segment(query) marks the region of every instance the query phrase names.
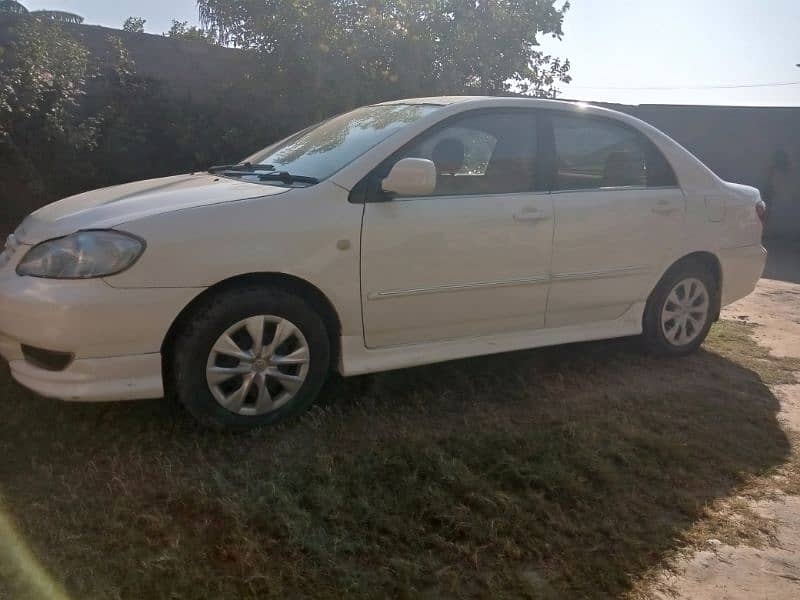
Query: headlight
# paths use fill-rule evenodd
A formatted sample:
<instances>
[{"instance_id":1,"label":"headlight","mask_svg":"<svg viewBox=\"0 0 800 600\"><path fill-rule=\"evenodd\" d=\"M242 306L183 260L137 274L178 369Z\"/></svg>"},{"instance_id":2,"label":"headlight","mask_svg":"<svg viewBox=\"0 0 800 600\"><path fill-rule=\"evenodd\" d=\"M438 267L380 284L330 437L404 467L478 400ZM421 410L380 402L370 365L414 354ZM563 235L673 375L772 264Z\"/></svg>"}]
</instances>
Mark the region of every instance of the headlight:
<instances>
[{"instance_id":1,"label":"headlight","mask_svg":"<svg viewBox=\"0 0 800 600\"><path fill-rule=\"evenodd\" d=\"M80 279L102 277L118 273L128 268L141 256L145 246L143 241L131 235L111 230L80 231L68 236L43 242L33 247L25 256L17 267L17 274L43 278L64 279Z\"/></svg>"}]
</instances>

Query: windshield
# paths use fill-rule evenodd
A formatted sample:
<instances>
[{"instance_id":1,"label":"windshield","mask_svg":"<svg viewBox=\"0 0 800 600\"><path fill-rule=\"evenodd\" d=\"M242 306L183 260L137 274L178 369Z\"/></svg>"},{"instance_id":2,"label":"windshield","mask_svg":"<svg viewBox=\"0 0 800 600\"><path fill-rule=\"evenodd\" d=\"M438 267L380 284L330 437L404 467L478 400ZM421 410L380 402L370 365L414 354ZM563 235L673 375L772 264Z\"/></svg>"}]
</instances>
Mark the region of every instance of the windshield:
<instances>
[{"instance_id":1,"label":"windshield","mask_svg":"<svg viewBox=\"0 0 800 600\"><path fill-rule=\"evenodd\" d=\"M332 118L273 145L244 160L253 165L269 165L267 169L320 180L327 178L402 128L429 114L442 106L426 104L393 104L387 105L366 106Z\"/></svg>"}]
</instances>

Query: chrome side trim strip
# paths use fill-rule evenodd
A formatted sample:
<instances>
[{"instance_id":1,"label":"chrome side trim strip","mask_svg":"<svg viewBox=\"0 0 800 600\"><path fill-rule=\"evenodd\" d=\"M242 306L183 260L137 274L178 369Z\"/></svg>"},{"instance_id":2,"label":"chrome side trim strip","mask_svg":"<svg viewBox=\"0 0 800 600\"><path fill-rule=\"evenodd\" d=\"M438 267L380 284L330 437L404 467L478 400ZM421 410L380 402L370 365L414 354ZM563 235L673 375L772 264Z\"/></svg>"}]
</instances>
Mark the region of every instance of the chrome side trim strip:
<instances>
[{"instance_id":1,"label":"chrome side trim strip","mask_svg":"<svg viewBox=\"0 0 800 600\"><path fill-rule=\"evenodd\" d=\"M544 275L512 280L476 282L461 284L451 284L425 288L418 288L402 290L393 290L378 292L373 292L367 295L369 300L375 300L415 295L441 293L474 289L496 288L523 285L531 285L561 281L573 281L600 278L611 278L629 275L645 274L651 271L649 267L642 265L617 268L599 271L585 272L560 273L549 276Z\"/></svg>"},{"instance_id":2,"label":"chrome side trim strip","mask_svg":"<svg viewBox=\"0 0 800 600\"><path fill-rule=\"evenodd\" d=\"M454 284L438 286L427 288L419 288L404 290L394 290L369 293L368 299L373 300L405 296L458 291L470 289L495 288L522 285L528 285L546 283L550 282L550 277L544 275L513 280L501 281L476 282L461 284Z\"/></svg>"},{"instance_id":3,"label":"chrome side trim strip","mask_svg":"<svg viewBox=\"0 0 800 600\"><path fill-rule=\"evenodd\" d=\"M552 190L550 194L567 194L599 192L622 192L635 191L642 192L649 191L680 190L680 186L652 186L652 187L640 185L634 186L616 186L593 188L583 188L556 190Z\"/></svg>"},{"instance_id":4,"label":"chrome side trim strip","mask_svg":"<svg viewBox=\"0 0 800 600\"><path fill-rule=\"evenodd\" d=\"M647 274L651 269L645 265L637 265L633 266L623 267L598 271L586 272L579 272L559 273L552 276L552 281L566 281L592 279L607 278L611 278L635 274Z\"/></svg>"},{"instance_id":5,"label":"chrome side trim strip","mask_svg":"<svg viewBox=\"0 0 800 600\"><path fill-rule=\"evenodd\" d=\"M523 197L527 198L533 196L548 196L553 192L540 190L538 191L499 193L461 194L430 196L410 196L393 198L391 202L423 201L436 200L442 200L455 201L459 199L469 198L473 198L477 196L489 198L516 198Z\"/></svg>"}]
</instances>

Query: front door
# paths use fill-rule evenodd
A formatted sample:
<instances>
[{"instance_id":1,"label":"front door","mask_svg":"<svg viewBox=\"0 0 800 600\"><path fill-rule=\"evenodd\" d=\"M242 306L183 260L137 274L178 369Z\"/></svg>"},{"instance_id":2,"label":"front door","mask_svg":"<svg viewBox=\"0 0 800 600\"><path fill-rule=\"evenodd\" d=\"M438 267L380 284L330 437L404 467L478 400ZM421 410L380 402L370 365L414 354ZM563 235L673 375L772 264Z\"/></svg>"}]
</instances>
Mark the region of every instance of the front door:
<instances>
[{"instance_id":1,"label":"front door","mask_svg":"<svg viewBox=\"0 0 800 600\"><path fill-rule=\"evenodd\" d=\"M553 229L553 214L550 193L540 191L536 115L532 110L496 110L467 112L433 128L391 159L389 166L403 157L430 158L437 167L437 189L426 197L398 197L365 204L362 232L362 300L366 345L371 348L419 343L543 328L546 310Z\"/></svg>"}]
</instances>

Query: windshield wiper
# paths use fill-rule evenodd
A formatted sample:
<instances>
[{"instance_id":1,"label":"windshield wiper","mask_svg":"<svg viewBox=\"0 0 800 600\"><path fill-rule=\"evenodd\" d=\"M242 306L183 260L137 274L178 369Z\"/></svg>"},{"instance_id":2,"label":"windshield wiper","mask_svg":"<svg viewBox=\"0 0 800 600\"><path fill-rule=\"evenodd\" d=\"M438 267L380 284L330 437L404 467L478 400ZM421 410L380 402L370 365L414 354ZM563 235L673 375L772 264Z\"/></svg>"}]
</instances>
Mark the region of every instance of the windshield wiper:
<instances>
[{"instance_id":1,"label":"windshield wiper","mask_svg":"<svg viewBox=\"0 0 800 600\"><path fill-rule=\"evenodd\" d=\"M244 162L244 163L225 165L217 165L209 167L208 172L211 173L227 172L234 173L251 173L258 170L266 170L270 171L275 169L274 165L264 164L253 164L249 162Z\"/></svg>"},{"instance_id":2,"label":"windshield wiper","mask_svg":"<svg viewBox=\"0 0 800 600\"><path fill-rule=\"evenodd\" d=\"M267 173L258 175L259 180L264 181L280 181L288 185L295 183L300 183L315 184L320 182L318 178L300 175L294 175L286 171L281 171L279 172Z\"/></svg>"},{"instance_id":3,"label":"windshield wiper","mask_svg":"<svg viewBox=\"0 0 800 600\"><path fill-rule=\"evenodd\" d=\"M254 164L246 162L244 163L229 165L220 165L209 167L208 172L214 174L219 173L226 176L237 177L251 175L257 177L262 181L279 181L288 185L298 183L315 184L320 182L317 178L292 174L287 171L274 172L275 166L268 164ZM268 173L257 173L257 171L271 171Z\"/></svg>"}]
</instances>

